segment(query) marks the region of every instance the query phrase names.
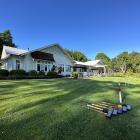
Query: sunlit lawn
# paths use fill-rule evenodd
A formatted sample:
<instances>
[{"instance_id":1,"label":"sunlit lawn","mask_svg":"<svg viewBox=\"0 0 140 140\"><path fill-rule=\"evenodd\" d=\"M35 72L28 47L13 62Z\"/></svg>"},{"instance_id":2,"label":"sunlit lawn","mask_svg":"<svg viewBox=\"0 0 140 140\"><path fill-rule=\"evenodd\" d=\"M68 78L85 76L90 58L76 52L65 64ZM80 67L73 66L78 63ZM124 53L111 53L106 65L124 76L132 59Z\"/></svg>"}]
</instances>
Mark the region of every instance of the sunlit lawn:
<instances>
[{"instance_id":1,"label":"sunlit lawn","mask_svg":"<svg viewBox=\"0 0 140 140\"><path fill-rule=\"evenodd\" d=\"M110 140L133 140L140 139L140 80L136 78L125 78L102 77L85 80L59 79L53 80L32 80L10 81L0 81L0 140L64 140ZM101 114L87 109L81 101L83 100L89 100L94 102L99 101L108 100L112 102L118 102L118 96L112 87L116 85L119 82L128 82L124 90L125 92L125 98L124 102L131 104L133 108L130 112L124 114L117 117L113 117L111 120L107 119Z\"/></svg>"}]
</instances>

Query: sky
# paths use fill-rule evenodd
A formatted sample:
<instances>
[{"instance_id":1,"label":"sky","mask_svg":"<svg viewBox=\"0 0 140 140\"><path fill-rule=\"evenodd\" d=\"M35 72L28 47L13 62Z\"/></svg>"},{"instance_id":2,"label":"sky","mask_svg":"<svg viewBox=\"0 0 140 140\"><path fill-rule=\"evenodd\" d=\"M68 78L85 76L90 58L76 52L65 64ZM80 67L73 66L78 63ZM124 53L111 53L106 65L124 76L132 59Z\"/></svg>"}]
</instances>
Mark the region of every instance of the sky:
<instances>
[{"instance_id":1,"label":"sky","mask_svg":"<svg viewBox=\"0 0 140 140\"><path fill-rule=\"evenodd\" d=\"M115 57L120 53L124 51L129 51L127 52L136 51L140 51L140 0L0 0L0 32L10 29L13 36L15 44L20 48L26 49L28 48L31 50L45 46L51 44L58 43L64 48L81 51L90 59L94 59L97 53L102 52L106 54L111 58Z\"/></svg>"}]
</instances>

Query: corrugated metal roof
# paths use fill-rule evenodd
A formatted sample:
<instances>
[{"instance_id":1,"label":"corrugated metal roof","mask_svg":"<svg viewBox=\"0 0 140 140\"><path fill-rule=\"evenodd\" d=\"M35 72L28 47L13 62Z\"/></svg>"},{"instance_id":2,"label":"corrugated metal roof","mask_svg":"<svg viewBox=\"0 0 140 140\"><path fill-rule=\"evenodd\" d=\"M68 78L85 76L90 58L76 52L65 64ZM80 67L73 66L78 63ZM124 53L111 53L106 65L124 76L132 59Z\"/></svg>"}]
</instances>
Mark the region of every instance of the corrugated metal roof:
<instances>
[{"instance_id":1,"label":"corrugated metal roof","mask_svg":"<svg viewBox=\"0 0 140 140\"><path fill-rule=\"evenodd\" d=\"M101 60L93 60L91 61L83 62L75 61L75 65L89 66L94 67L104 67L106 65L100 64Z\"/></svg>"},{"instance_id":2,"label":"corrugated metal roof","mask_svg":"<svg viewBox=\"0 0 140 140\"><path fill-rule=\"evenodd\" d=\"M4 46L3 49L5 49L6 53L11 54L15 55L13 54L18 55L28 52L29 51L17 48L10 47L8 46Z\"/></svg>"}]
</instances>

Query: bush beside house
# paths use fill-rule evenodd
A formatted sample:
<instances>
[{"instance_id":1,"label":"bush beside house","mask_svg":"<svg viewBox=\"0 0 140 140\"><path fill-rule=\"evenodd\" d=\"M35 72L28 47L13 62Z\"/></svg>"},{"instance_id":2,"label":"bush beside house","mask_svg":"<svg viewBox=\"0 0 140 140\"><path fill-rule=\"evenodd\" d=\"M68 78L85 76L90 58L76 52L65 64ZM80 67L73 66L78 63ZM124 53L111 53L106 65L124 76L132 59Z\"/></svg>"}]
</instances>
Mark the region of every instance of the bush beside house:
<instances>
[{"instance_id":1,"label":"bush beside house","mask_svg":"<svg viewBox=\"0 0 140 140\"><path fill-rule=\"evenodd\" d=\"M4 69L0 69L0 77L7 77L9 75L9 71Z\"/></svg>"},{"instance_id":2,"label":"bush beside house","mask_svg":"<svg viewBox=\"0 0 140 140\"><path fill-rule=\"evenodd\" d=\"M50 78L54 78L58 76L58 74L56 72L52 71L51 71L47 73L47 77Z\"/></svg>"},{"instance_id":3,"label":"bush beside house","mask_svg":"<svg viewBox=\"0 0 140 140\"><path fill-rule=\"evenodd\" d=\"M45 76L45 72L43 71L41 71L37 74L40 76Z\"/></svg>"},{"instance_id":4,"label":"bush beside house","mask_svg":"<svg viewBox=\"0 0 140 140\"><path fill-rule=\"evenodd\" d=\"M72 76L74 79L78 79L79 73L78 72L74 72L73 71Z\"/></svg>"},{"instance_id":5,"label":"bush beside house","mask_svg":"<svg viewBox=\"0 0 140 140\"><path fill-rule=\"evenodd\" d=\"M28 76L31 77L37 77L38 73L36 72L38 71L32 70L28 72Z\"/></svg>"},{"instance_id":6,"label":"bush beside house","mask_svg":"<svg viewBox=\"0 0 140 140\"><path fill-rule=\"evenodd\" d=\"M24 70L13 70L9 72L8 70L2 69L0 71L0 79L42 79L55 78L59 78L64 77L60 75L56 72L52 71L48 72L46 76L44 71L42 71L38 72L34 70L32 70L28 72L27 72Z\"/></svg>"},{"instance_id":7,"label":"bush beside house","mask_svg":"<svg viewBox=\"0 0 140 140\"><path fill-rule=\"evenodd\" d=\"M23 77L27 75L27 74L25 70L13 70L12 71L11 70L9 74L10 76L19 77Z\"/></svg>"}]
</instances>

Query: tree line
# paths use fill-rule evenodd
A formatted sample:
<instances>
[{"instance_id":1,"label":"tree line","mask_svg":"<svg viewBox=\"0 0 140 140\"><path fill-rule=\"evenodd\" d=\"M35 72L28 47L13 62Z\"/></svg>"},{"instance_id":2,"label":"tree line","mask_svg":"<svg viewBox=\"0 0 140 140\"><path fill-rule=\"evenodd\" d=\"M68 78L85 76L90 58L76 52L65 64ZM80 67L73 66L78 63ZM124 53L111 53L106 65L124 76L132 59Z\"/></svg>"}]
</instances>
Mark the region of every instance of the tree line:
<instances>
[{"instance_id":1,"label":"tree line","mask_svg":"<svg viewBox=\"0 0 140 140\"><path fill-rule=\"evenodd\" d=\"M115 72L120 72L124 73L129 72L136 73L140 73L140 53L138 52L133 52L129 53L127 52L123 52L121 53L112 59L111 59L104 53L98 53L95 58L96 60L98 59L102 60L103 64L106 65L107 68L111 69ZM0 58L1 56L3 45L14 47L17 47L13 41L13 38L11 33L10 30L3 31L5 32L0 33ZM80 51L65 49L67 52L74 60L84 62L89 60L85 54Z\"/></svg>"},{"instance_id":2,"label":"tree line","mask_svg":"<svg viewBox=\"0 0 140 140\"><path fill-rule=\"evenodd\" d=\"M139 73L140 71L140 53L138 52L133 52L129 53L127 52L123 52L121 53L112 59L109 58L106 54L102 53L98 53L95 58L96 59L101 59L103 63L104 64L109 68L110 68L115 72L128 73L126 72L131 73Z\"/></svg>"}]
</instances>

